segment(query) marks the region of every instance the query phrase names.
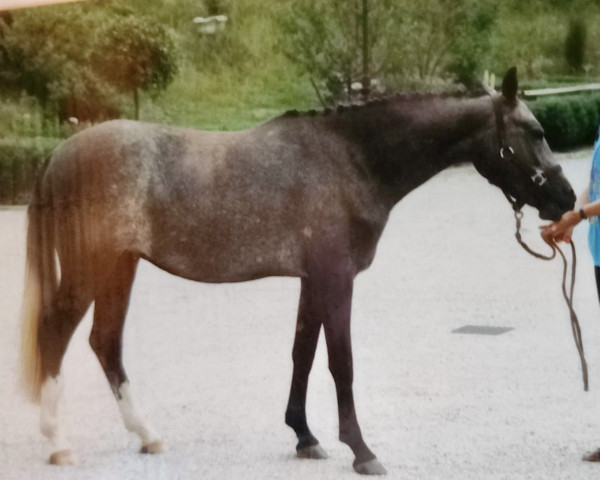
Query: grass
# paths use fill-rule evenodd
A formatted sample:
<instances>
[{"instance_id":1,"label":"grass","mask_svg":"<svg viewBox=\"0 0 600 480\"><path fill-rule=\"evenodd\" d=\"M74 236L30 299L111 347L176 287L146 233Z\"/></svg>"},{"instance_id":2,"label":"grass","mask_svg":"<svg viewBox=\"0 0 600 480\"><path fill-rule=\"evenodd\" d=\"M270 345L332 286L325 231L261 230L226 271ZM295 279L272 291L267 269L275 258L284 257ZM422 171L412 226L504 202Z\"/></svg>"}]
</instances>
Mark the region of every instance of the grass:
<instances>
[{"instance_id":1,"label":"grass","mask_svg":"<svg viewBox=\"0 0 600 480\"><path fill-rule=\"evenodd\" d=\"M151 103L148 99L142 104L142 120L170 123L190 127L211 130L233 130L244 129L278 115L290 109L303 109L312 108L319 103L308 79L283 62L272 62L262 68L226 71L213 73L209 72L203 73L190 66L186 66L170 88Z\"/></svg>"},{"instance_id":2,"label":"grass","mask_svg":"<svg viewBox=\"0 0 600 480\"><path fill-rule=\"evenodd\" d=\"M228 16L227 31L221 37L203 36L190 27L192 18L197 15L206 15L208 11L202 11L201 3L192 4L190 0L176 2L170 0L161 4L156 13L170 23L180 49L182 63L179 75L166 91L153 100L146 96L143 100L141 111L141 120L165 123L210 130L235 130L244 129L262 122L291 109L309 109L318 105L318 100L309 81L290 60L280 53L278 46L281 35L277 20L288 11L290 2L273 3L268 0L216 0L211 3L221 5L222 12ZM141 12L149 8L140 0L135 0L132 4Z\"/></svg>"}]
</instances>

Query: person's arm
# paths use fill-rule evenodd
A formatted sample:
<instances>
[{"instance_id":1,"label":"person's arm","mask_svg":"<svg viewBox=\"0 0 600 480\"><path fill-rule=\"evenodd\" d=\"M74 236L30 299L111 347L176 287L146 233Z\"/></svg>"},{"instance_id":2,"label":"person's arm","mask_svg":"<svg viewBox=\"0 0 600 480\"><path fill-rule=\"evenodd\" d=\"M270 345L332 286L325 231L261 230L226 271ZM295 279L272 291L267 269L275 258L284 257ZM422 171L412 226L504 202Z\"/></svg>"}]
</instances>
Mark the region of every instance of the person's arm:
<instances>
[{"instance_id":1,"label":"person's arm","mask_svg":"<svg viewBox=\"0 0 600 480\"><path fill-rule=\"evenodd\" d=\"M579 208L583 209L583 211L586 217L600 216L600 199L590 203L588 203L588 191L586 188L585 194L586 192L585 203L580 204L582 205L577 209L579 212Z\"/></svg>"},{"instance_id":2,"label":"person's arm","mask_svg":"<svg viewBox=\"0 0 600 480\"><path fill-rule=\"evenodd\" d=\"M589 202L589 187L587 187L587 188L583 190L579 196L577 198L574 209L578 209L583 206L588 204Z\"/></svg>"}]
</instances>

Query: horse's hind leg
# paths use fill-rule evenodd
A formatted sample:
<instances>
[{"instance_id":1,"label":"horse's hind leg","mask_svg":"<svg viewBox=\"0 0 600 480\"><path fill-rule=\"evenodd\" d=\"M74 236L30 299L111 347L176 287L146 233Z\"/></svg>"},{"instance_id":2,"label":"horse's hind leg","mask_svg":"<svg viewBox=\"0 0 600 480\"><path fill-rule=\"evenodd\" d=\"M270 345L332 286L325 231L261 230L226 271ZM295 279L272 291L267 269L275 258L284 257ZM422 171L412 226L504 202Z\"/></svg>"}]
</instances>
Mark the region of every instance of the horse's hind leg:
<instances>
[{"instance_id":1,"label":"horse's hind leg","mask_svg":"<svg viewBox=\"0 0 600 480\"><path fill-rule=\"evenodd\" d=\"M308 427L305 410L308 379L314 358L321 326L320 316L312 310L311 291L306 280L302 278L302 284L295 339L292 356L294 364L292 381L289 400L285 415L286 424L294 429L298 439L296 450L299 457L304 458L322 459L327 458L327 454L313 435Z\"/></svg>"},{"instance_id":2,"label":"horse's hind leg","mask_svg":"<svg viewBox=\"0 0 600 480\"><path fill-rule=\"evenodd\" d=\"M83 284L77 285L70 280L70 274L65 274L57 291L53 297L51 306L48 313L39 327L38 338L40 352L42 375L42 381L40 401L41 405L41 431L50 441L52 452L48 463L62 465L75 463L75 457L67 440L61 419L60 410L63 388L63 382L60 373L62 361L70 339L92 301L91 291Z\"/></svg>"},{"instance_id":3,"label":"horse's hind leg","mask_svg":"<svg viewBox=\"0 0 600 480\"><path fill-rule=\"evenodd\" d=\"M126 428L140 437L142 445L141 452L146 453L158 453L162 451L162 445L157 434L149 423L145 421L131 394L129 383L122 362L122 339L124 323L128 307L133 282L138 261L137 257L130 253L124 253L120 257L116 266L111 275L107 277L95 299L94 318L90 339L90 343L99 360L118 403Z\"/></svg>"}]
</instances>

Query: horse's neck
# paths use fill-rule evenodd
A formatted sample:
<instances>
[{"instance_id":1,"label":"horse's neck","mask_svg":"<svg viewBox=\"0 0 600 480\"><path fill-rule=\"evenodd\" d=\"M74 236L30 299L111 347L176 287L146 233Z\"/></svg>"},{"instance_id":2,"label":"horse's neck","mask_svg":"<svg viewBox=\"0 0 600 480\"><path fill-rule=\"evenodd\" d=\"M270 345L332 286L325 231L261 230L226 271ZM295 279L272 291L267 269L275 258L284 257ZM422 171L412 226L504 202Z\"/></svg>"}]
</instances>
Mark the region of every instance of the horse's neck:
<instances>
[{"instance_id":1,"label":"horse's neck","mask_svg":"<svg viewBox=\"0 0 600 480\"><path fill-rule=\"evenodd\" d=\"M397 202L405 195L450 165L462 162L471 162L478 153L476 146L483 132L490 127L493 117L492 103L486 97L470 99L446 99L433 97L411 100L402 100L381 106L382 111L378 112L376 107L362 117L362 125L358 121L355 136L362 144L370 169L389 192L393 202Z\"/></svg>"}]
</instances>

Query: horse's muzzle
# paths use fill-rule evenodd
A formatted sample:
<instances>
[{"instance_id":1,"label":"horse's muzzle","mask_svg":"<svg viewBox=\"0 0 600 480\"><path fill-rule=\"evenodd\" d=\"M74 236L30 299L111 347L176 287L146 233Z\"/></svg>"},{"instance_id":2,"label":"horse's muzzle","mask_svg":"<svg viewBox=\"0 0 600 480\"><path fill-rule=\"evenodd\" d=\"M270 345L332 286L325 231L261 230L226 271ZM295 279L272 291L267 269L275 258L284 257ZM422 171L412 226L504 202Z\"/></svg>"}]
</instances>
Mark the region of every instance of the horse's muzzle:
<instances>
[{"instance_id":1,"label":"horse's muzzle","mask_svg":"<svg viewBox=\"0 0 600 480\"><path fill-rule=\"evenodd\" d=\"M573 209L576 200L576 196L572 188L570 186L564 189L563 193L556 201L547 203L539 208L539 217L544 220L559 221L564 213Z\"/></svg>"}]
</instances>

